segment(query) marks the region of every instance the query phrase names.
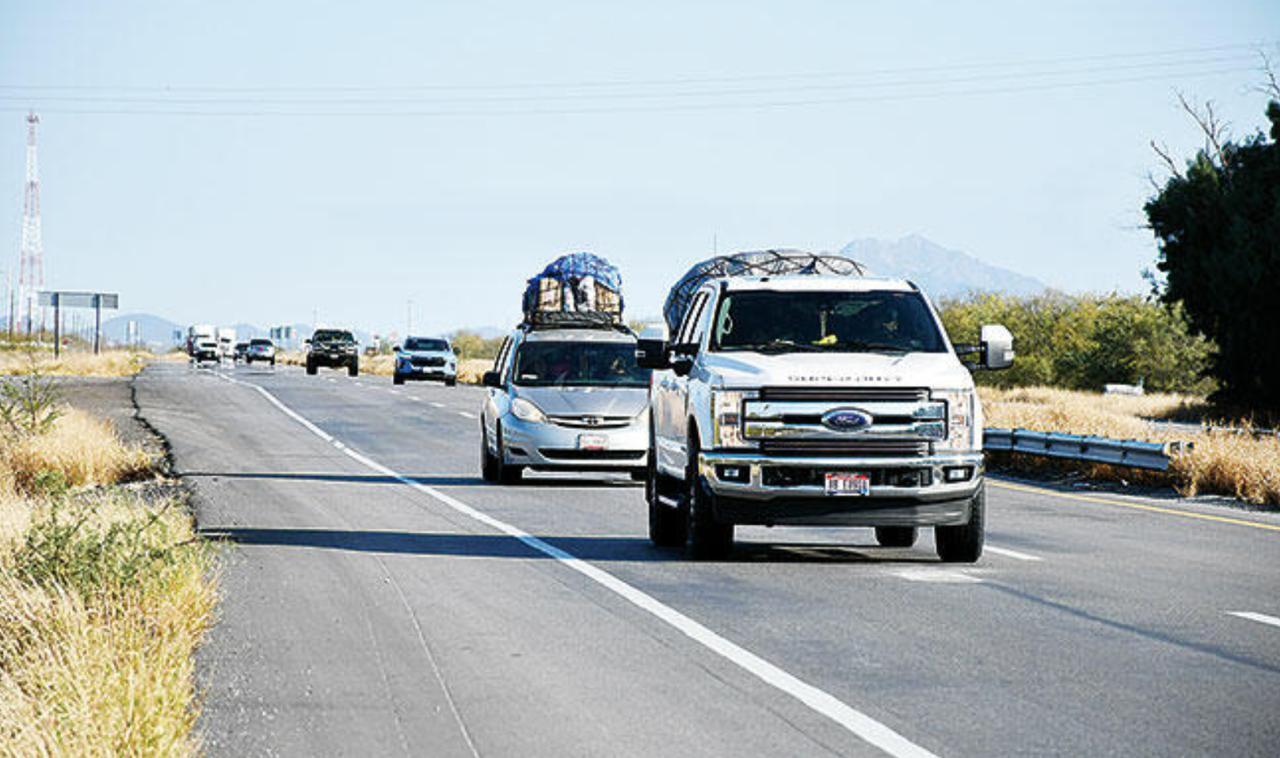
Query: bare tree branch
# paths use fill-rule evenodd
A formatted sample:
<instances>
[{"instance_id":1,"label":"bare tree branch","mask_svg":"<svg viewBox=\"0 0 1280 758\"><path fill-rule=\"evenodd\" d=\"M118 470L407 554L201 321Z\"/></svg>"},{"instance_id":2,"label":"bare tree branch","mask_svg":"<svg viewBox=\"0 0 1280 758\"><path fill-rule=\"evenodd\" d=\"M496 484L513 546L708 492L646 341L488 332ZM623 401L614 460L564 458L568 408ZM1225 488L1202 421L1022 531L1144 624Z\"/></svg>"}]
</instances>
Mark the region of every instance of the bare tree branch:
<instances>
[{"instance_id":1,"label":"bare tree branch","mask_svg":"<svg viewBox=\"0 0 1280 758\"><path fill-rule=\"evenodd\" d=\"M1262 61L1262 72L1265 80L1263 84L1254 89L1269 97L1280 100L1280 81L1278 81L1276 72L1271 60L1266 51L1258 51Z\"/></svg>"},{"instance_id":2,"label":"bare tree branch","mask_svg":"<svg viewBox=\"0 0 1280 758\"><path fill-rule=\"evenodd\" d=\"M1183 94L1179 91L1178 98L1184 111L1190 115L1204 133L1206 140L1205 151L1215 153L1220 166L1227 167L1227 160L1223 145L1228 132L1228 125L1220 120L1214 110L1212 101L1206 101L1203 112L1198 108L1190 103Z\"/></svg>"},{"instance_id":3,"label":"bare tree branch","mask_svg":"<svg viewBox=\"0 0 1280 758\"><path fill-rule=\"evenodd\" d=\"M1150 144L1154 152L1157 154L1168 169L1174 176L1180 176L1181 173L1176 163L1173 159L1167 146L1163 144L1157 144L1154 140L1150 140ZM1149 180L1155 185L1154 179L1148 174Z\"/></svg>"}]
</instances>

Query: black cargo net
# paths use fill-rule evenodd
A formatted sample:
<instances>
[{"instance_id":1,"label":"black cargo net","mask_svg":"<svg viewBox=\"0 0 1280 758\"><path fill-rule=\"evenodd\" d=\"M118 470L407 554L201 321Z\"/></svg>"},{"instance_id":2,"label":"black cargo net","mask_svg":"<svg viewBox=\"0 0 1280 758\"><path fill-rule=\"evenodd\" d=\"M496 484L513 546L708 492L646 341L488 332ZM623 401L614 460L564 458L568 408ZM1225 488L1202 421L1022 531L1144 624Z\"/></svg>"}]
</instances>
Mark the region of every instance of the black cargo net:
<instances>
[{"instance_id":1,"label":"black cargo net","mask_svg":"<svg viewBox=\"0 0 1280 758\"><path fill-rule=\"evenodd\" d=\"M703 283L711 279L734 276L772 276L791 275L862 276L868 273L861 264L842 256L827 254L817 254L784 249L743 252L709 259L692 266L671 289L664 305L663 314L672 335L677 330L691 299Z\"/></svg>"}]
</instances>

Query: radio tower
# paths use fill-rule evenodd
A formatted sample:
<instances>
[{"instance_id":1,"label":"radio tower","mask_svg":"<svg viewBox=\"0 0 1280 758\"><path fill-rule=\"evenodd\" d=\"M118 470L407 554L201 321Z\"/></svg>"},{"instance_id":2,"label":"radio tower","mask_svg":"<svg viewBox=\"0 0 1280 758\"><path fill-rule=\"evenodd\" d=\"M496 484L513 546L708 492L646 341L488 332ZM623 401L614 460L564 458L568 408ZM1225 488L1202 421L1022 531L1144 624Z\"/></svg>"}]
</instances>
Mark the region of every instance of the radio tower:
<instances>
[{"instance_id":1,"label":"radio tower","mask_svg":"<svg viewBox=\"0 0 1280 758\"><path fill-rule=\"evenodd\" d=\"M18 304L19 312L19 323L23 325L27 335L31 335L37 306L37 292L44 286L43 271L43 251L42 244L36 138L36 127L40 118L33 112L29 112L27 119L26 178L24 188L23 219L19 266Z\"/></svg>"}]
</instances>

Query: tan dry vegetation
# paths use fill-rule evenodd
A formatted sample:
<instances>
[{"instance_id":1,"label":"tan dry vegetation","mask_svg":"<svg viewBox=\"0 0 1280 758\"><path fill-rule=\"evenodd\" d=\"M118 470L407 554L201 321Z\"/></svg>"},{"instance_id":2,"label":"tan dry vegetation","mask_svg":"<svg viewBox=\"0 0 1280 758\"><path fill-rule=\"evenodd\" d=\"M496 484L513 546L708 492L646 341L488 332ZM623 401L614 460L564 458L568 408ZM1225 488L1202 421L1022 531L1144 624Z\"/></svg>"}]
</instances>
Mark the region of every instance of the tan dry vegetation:
<instances>
[{"instance_id":1,"label":"tan dry vegetation","mask_svg":"<svg viewBox=\"0 0 1280 758\"><path fill-rule=\"evenodd\" d=\"M68 411L48 433L28 440L4 439L0 469L5 485L0 491L0 755L194 755L200 747L194 732L197 711L193 666L195 649L212 620L216 599L211 550L194 535L191 520L176 492L159 497L117 482L149 472L153 459L142 450L123 444L108 424L81 412ZM60 471L67 482L90 486L55 492L41 490L37 472Z\"/></svg>"},{"instance_id":2,"label":"tan dry vegetation","mask_svg":"<svg viewBox=\"0 0 1280 758\"><path fill-rule=\"evenodd\" d=\"M1253 437L1247 424L1225 424L1231 431L1192 432L1149 424L1147 419L1199 415L1207 408L1203 400L1189 395L1155 394L1133 397L1039 387L1007 389L981 387L981 393L988 427L1029 429L1152 441L1181 441L1194 443L1191 449L1175 457L1168 473L1145 473L1102 465L1084 466L1085 473L1092 478L1121 479L1172 484L1184 495L1217 494L1233 497L1252 504L1280 505L1280 441L1273 437ZM1019 457L1012 462L1021 467L1050 468L1065 466L1060 462Z\"/></svg>"},{"instance_id":3,"label":"tan dry vegetation","mask_svg":"<svg viewBox=\"0 0 1280 758\"><path fill-rule=\"evenodd\" d=\"M49 375L119 377L135 375L153 357L150 353L121 350L107 350L97 355L85 352L65 352L57 359L52 353L43 351L32 353L22 350L0 352L0 375L12 375L26 373L31 367L33 358L41 373Z\"/></svg>"}]
</instances>

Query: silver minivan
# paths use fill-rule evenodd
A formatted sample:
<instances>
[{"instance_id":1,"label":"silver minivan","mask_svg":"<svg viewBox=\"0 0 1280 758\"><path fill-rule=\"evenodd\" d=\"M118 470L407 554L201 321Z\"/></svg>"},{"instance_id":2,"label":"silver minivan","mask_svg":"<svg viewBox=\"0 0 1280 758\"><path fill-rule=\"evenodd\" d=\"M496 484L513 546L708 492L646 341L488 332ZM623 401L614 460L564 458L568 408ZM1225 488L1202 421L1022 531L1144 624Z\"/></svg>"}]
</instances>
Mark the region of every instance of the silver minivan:
<instances>
[{"instance_id":1,"label":"silver minivan","mask_svg":"<svg viewBox=\"0 0 1280 758\"><path fill-rule=\"evenodd\" d=\"M543 471L627 471L637 480L644 479L648 453L648 389L650 370L635 366L636 337L624 327L538 327L523 325L505 339L492 369L482 377L488 392L482 408L481 471L488 482L519 483L525 468Z\"/></svg>"}]
</instances>

